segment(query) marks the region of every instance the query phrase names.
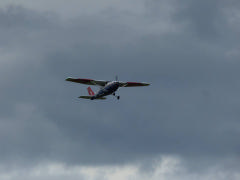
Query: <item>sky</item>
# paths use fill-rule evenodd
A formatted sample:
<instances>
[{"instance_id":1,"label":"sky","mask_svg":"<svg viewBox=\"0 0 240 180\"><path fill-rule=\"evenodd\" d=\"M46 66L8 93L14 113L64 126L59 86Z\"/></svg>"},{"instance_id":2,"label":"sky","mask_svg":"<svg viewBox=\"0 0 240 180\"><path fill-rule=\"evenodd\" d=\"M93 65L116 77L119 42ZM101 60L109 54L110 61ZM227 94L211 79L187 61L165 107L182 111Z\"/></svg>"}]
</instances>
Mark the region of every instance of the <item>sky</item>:
<instances>
[{"instance_id":1,"label":"sky","mask_svg":"<svg viewBox=\"0 0 240 180\"><path fill-rule=\"evenodd\" d=\"M22 0L1 0L0 5L0 125L0 179L7 180L57 180L65 179L96 180L124 179L175 180L201 179L218 180L240 180L240 95L240 70L240 2L236 0L204 0L200 1L188 0L107 0L100 1L96 0L85 1L73 0L44 0L40 1ZM139 81L152 83L149 87L133 88L122 88L117 93L122 96L119 101L110 95L106 101L90 101L76 98L81 95L87 95L87 86L64 81L68 76L104 80L113 80L117 74L120 81ZM92 87L95 92L98 87Z\"/></svg>"}]
</instances>

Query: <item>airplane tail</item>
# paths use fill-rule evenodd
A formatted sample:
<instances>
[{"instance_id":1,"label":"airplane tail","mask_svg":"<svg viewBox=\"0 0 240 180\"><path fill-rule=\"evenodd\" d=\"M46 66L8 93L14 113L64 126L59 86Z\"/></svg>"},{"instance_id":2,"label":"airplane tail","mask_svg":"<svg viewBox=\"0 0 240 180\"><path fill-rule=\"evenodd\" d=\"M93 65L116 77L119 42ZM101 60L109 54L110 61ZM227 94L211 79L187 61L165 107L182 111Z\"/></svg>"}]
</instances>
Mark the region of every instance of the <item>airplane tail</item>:
<instances>
[{"instance_id":1,"label":"airplane tail","mask_svg":"<svg viewBox=\"0 0 240 180\"><path fill-rule=\"evenodd\" d=\"M90 96L94 96L95 94L93 90L92 91L91 87L88 87L87 90Z\"/></svg>"},{"instance_id":2,"label":"airplane tail","mask_svg":"<svg viewBox=\"0 0 240 180\"><path fill-rule=\"evenodd\" d=\"M89 94L89 96L81 96L78 98L88 99L92 99L90 100L97 99L104 100L107 98L105 97L100 97L94 98L95 93L94 92L89 86L87 89L87 90Z\"/></svg>"}]
</instances>

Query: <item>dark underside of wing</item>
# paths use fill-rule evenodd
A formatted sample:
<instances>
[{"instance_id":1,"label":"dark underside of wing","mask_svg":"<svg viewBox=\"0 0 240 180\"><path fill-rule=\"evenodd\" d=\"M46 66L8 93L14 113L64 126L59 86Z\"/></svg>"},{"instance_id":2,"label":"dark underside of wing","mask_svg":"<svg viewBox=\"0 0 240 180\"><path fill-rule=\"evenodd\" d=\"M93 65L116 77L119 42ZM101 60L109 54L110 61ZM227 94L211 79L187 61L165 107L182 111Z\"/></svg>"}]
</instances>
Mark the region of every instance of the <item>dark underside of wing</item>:
<instances>
[{"instance_id":1,"label":"dark underside of wing","mask_svg":"<svg viewBox=\"0 0 240 180\"><path fill-rule=\"evenodd\" d=\"M92 79L88 79L74 78L67 78L66 81L71 81L72 82L79 83L83 84L92 85L92 81L94 81Z\"/></svg>"},{"instance_id":2,"label":"dark underside of wing","mask_svg":"<svg viewBox=\"0 0 240 180\"><path fill-rule=\"evenodd\" d=\"M141 82L127 82L123 84L122 87L134 87L145 86L149 86L150 84L149 83Z\"/></svg>"},{"instance_id":3,"label":"dark underside of wing","mask_svg":"<svg viewBox=\"0 0 240 180\"><path fill-rule=\"evenodd\" d=\"M79 78L72 78L70 77L66 79L66 81L70 81L72 82L84 84L89 85L93 85L104 86L110 81L98 80L89 79ZM149 83L141 82L121 82L120 80L119 85L120 83L120 87L136 87L143 86L147 86L151 85Z\"/></svg>"},{"instance_id":4,"label":"dark underside of wing","mask_svg":"<svg viewBox=\"0 0 240 180\"><path fill-rule=\"evenodd\" d=\"M105 84L109 81L97 80L90 79L78 78L72 78L70 77L66 79L66 81L70 81L72 82L84 84L88 85L92 85L105 86Z\"/></svg>"}]
</instances>

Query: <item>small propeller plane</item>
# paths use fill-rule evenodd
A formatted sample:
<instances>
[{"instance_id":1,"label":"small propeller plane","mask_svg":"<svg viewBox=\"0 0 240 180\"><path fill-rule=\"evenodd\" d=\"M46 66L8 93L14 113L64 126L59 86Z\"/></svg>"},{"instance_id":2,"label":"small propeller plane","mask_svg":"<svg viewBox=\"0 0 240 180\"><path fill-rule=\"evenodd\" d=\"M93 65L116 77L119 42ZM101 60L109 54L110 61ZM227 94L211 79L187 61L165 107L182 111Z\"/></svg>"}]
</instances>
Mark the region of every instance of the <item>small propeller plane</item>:
<instances>
[{"instance_id":1,"label":"small propeller plane","mask_svg":"<svg viewBox=\"0 0 240 180\"><path fill-rule=\"evenodd\" d=\"M91 79L75 78L70 77L66 79L66 81L70 81L72 82L84 84L89 85L96 85L100 86L100 90L95 94L91 88L92 87L88 87L87 89L89 94L89 96L81 96L78 98L88 99L95 100L93 99L98 99L103 100L107 98L104 96L111 95L115 96L119 101L120 97L121 96L116 96L115 92L121 87L131 87L146 86L150 85L149 83L141 82L126 82L118 81L118 77L116 75L116 80L114 81L95 80Z\"/></svg>"}]
</instances>

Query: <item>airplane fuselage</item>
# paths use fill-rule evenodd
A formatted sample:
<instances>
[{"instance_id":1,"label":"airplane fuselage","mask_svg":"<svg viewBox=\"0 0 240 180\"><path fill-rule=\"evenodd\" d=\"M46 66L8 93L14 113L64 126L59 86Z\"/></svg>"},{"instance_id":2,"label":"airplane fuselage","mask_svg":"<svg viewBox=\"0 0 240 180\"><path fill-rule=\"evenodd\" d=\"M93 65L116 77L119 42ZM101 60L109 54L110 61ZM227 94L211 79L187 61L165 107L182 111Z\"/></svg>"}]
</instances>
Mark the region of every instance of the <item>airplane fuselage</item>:
<instances>
[{"instance_id":1,"label":"airplane fuselage","mask_svg":"<svg viewBox=\"0 0 240 180\"><path fill-rule=\"evenodd\" d=\"M108 83L103 87L103 88L98 91L95 95L91 97L91 100L95 99L109 95L114 94L120 86L119 82L117 81L113 81Z\"/></svg>"}]
</instances>

